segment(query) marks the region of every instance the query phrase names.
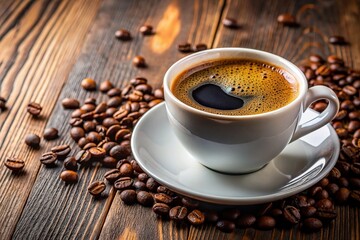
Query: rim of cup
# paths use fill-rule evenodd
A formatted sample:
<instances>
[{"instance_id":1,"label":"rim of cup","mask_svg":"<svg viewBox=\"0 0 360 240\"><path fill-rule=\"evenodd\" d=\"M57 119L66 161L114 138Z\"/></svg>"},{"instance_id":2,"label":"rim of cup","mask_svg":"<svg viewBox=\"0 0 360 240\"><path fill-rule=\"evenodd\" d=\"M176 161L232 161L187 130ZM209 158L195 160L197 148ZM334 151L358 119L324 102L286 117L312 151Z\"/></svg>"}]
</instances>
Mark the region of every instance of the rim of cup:
<instances>
[{"instance_id":1,"label":"rim of cup","mask_svg":"<svg viewBox=\"0 0 360 240\"><path fill-rule=\"evenodd\" d=\"M249 48L242 48L230 47L228 48L217 48L205 50L197 53L194 53L183 58L174 63L167 71L164 76L163 84L165 96L165 102L170 100L168 98L180 107L193 113L217 119L227 119L232 120L236 119L257 118L269 117L269 116L284 112L301 102L308 88L307 80L304 74L296 65L282 57L268 52ZM224 59L239 58L261 61L278 68L283 69L293 75L298 84L298 88L299 92L297 97L294 100L282 107L274 110L262 113L249 115L224 115L212 113L197 109L188 105L177 99L171 91L170 86L176 76L186 70L207 62L216 61L216 58L212 57L214 53L219 53L218 59ZM186 63L190 66L184 68L180 67ZM236 57L236 53L242 54ZM173 72L178 72L174 76ZM221 56L221 54L225 54L225 56Z\"/></svg>"}]
</instances>

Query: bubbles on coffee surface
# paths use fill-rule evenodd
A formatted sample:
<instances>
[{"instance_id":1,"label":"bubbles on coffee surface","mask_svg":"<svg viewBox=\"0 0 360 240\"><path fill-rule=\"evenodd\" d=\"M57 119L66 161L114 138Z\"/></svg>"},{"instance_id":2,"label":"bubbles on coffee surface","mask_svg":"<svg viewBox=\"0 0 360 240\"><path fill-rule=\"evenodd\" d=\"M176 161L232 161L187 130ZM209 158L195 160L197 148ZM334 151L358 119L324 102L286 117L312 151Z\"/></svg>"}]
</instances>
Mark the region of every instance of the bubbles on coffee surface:
<instances>
[{"instance_id":1,"label":"bubbles on coffee surface","mask_svg":"<svg viewBox=\"0 0 360 240\"><path fill-rule=\"evenodd\" d=\"M295 99L298 93L298 89L297 82L291 74L282 69L265 63L244 59L226 59L200 65L184 72L178 76L171 87L171 90L177 98L189 106L212 113L230 115L250 115L273 111L286 105Z\"/></svg>"}]
</instances>

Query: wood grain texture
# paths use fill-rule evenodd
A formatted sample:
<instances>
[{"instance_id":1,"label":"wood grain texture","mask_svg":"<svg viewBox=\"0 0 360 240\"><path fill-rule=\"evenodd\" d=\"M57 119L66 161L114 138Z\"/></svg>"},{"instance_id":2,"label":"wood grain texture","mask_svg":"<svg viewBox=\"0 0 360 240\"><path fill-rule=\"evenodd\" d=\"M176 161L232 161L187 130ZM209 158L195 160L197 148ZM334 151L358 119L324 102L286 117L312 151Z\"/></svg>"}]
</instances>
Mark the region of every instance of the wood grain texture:
<instances>
[{"instance_id":1,"label":"wood grain texture","mask_svg":"<svg viewBox=\"0 0 360 240\"><path fill-rule=\"evenodd\" d=\"M0 226L0 235L2 240L10 238L22 211L37 175L40 165L38 159L42 151L49 146L48 142L42 141L40 151L35 151L26 146L23 141L25 135L30 132L42 135L48 117L51 113L68 74L83 44L83 40L97 8L97 2L94 1L91 5L76 1L5 1L0 13L0 47L1 51L0 58L0 95L8 99L8 110L0 114ZM25 160L26 164L24 171L18 174L11 173L3 164L5 159L10 156L16 156ZM32 118L26 111L26 106L31 101L35 101L44 106L40 118Z\"/></svg>"}]
</instances>

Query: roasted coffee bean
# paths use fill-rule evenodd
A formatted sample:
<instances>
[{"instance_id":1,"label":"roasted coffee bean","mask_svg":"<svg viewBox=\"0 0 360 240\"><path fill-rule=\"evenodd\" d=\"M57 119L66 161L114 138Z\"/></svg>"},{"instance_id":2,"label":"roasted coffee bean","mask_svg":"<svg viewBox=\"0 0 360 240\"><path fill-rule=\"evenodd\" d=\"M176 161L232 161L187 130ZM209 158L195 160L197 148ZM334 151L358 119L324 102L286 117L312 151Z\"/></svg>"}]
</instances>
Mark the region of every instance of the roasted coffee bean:
<instances>
[{"instance_id":1,"label":"roasted coffee bean","mask_svg":"<svg viewBox=\"0 0 360 240\"><path fill-rule=\"evenodd\" d=\"M141 34L145 36L148 35L152 35L153 33L153 27L150 25L145 25L141 26L139 30Z\"/></svg>"},{"instance_id":2,"label":"roasted coffee bean","mask_svg":"<svg viewBox=\"0 0 360 240\"><path fill-rule=\"evenodd\" d=\"M337 217L337 213L335 209L329 208L317 208L317 210L315 216L323 221L330 221L336 218Z\"/></svg>"},{"instance_id":3,"label":"roasted coffee bean","mask_svg":"<svg viewBox=\"0 0 360 240\"><path fill-rule=\"evenodd\" d=\"M227 220L221 220L216 223L216 226L219 230L223 232L230 233L234 231L235 229L235 223L231 221Z\"/></svg>"},{"instance_id":4,"label":"roasted coffee bean","mask_svg":"<svg viewBox=\"0 0 360 240\"><path fill-rule=\"evenodd\" d=\"M182 204L187 207L191 209L193 208L197 208L199 205L199 201L196 200L191 198L185 197L184 196L181 200Z\"/></svg>"},{"instance_id":5,"label":"roasted coffee bean","mask_svg":"<svg viewBox=\"0 0 360 240\"><path fill-rule=\"evenodd\" d=\"M188 211L186 207L182 206L176 206L172 208L171 208L169 212L169 215L170 219L177 221L181 221L185 219L187 215Z\"/></svg>"},{"instance_id":6,"label":"roasted coffee bean","mask_svg":"<svg viewBox=\"0 0 360 240\"><path fill-rule=\"evenodd\" d=\"M236 19L227 17L223 19L222 22L223 26L225 27L234 29L239 28L239 26Z\"/></svg>"},{"instance_id":7,"label":"roasted coffee bean","mask_svg":"<svg viewBox=\"0 0 360 240\"><path fill-rule=\"evenodd\" d=\"M88 187L88 191L91 195L96 196L100 195L106 188L106 184L102 181L95 181L91 183Z\"/></svg>"},{"instance_id":8,"label":"roasted coffee bean","mask_svg":"<svg viewBox=\"0 0 360 240\"><path fill-rule=\"evenodd\" d=\"M111 148L109 155L117 159L122 159L128 157L130 155L130 151L129 147L118 145Z\"/></svg>"},{"instance_id":9,"label":"roasted coffee bean","mask_svg":"<svg viewBox=\"0 0 360 240\"><path fill-rule=\"evenodd\" d=\"M277 208L273 208L269 211L269 215L275 218L275 219L279 219L283 214L283 211L281 209Z\"/></svg>"},{"instance_id":10,"label":"roasted coffee bean","mask_svg":"<svg viewBox=\"0 0 360 240\"><path fill-rule=\"evenodd\" d=\"M119 130L118 130L115 136L114 140L119 143L120 142L123 140L124 140L124 138L126 135L131 133L132 132L128 129L121 129Z\"/></svg>"},{"instance_id":11,"label":"roasted coffee bean","mask_svg":"<svg viewBox=\"0 0 360 240\"><path fill-rule=\"evenodd\" d=\"M328 39L329 43L336 45L342 45L347 44L347 43L344 37L340 36L330 36Z\"/></svg>"},{"instance_id":12,"label":"roasted coffee bean","mask_svg":"<svg viewBox=\"0 0 360 240\"><path fill-rule=\"evenodd\" d=\"M120 197L123 202L128 205L132 205L132 204L136 203L137 195L135 191L136 190L129 189L125 189L127 190L123 190L120 194Z\"/></svg>"},{"instance_id":13,"label":"roasted coffee bean","mask_svg":"<svg viewBox=\"0 0 360 240\"><path fill-rule=\"evenodd\" d=\"M102 166L109 168L115 168L117 163L117 160L114 158L110 156L106 156L102 159L101 163L102 161Z\"/></svg>"},{"instance_id":14,"label":"roasted coffee bean","mask_svg":"<svg viewBox=\"0 0 360 240\"><path fill-rule=\"evenodd\" d=\"M119 170L122 178L123 177L127 176L129 177L133 175L133 169L131 164L126 162L122 164L121 165L119 168Z\"/></svg>"},{"instance_id":15,"label":"roasted coffee bean","mask_svg":"<svg viewBox=\"0 0 360 240\"><path fill-rule=\"evenodd\" d=\"M350 190L347 188L343 187L341 188L336 192L335 197L336 202L340 204L343 204L347 202L350 194Z\"/></svg>"},{"instance_id":16,"label":"roasted coffee bean","mask_svg":"<svg viewBox=\"0 0 360 240\"><path fill-rule=\"evenodd\" d=\"M78 127L74 127L72 128L71 128L70 132L70 136L76 141L78 141L80 138L85 137L85 132L83 128Z\"/></svg>"},{"instance_id":17,"label":"roasted coffee bean","mask_svg":"<svg viewBox=\"0 0 360 240\"><path fill-rule=\"evenodd\" d=\"M350 198L358 207L360 203L360 190L352 190L350 194Z\"/></svg>"},{"instance_id":18,"label":"roasted coffee bean","mask_svg":"<svg viewBox=\"0 0 360 240\"><path fill-rule=\"evenodd\" d=\"M145 184L148 179L150 177L145 173L141 173L137 176L138 178L138 180L144 182ZM166 190L169 190L167 188L163 186L159 186L157 189L157 192L160 193L167 193Z\"/></svg>"},{"instance_id":19,"label":"roasted coffee bean","mask_svg":"<svg viewBox=\"0 0 360 240\"><path fill-rule=\"evenodd\" d=\"M84 122L83 123L83 128L86 132L90 132L95 130L96 128L96 123L93 121L86 121Z\"/></svg>"},{"instance_id":20,"label":"roasted coffee bean","mask_svg":"<svg viewBox=\"0 0 360 240\"><path fill-rule=\"evenodd\" d=\"M25 143L30 147L35 148L39 148L40 141L40 137L37 135L32 133L25 135Z\"/></svg>"},{"instance_id":21,"label":"roasted coffee bean","mask_svg":"<svg viewBox=\"0 0 360 240\"><path fill-rule=\"evenodd\" d=\"M306 218L302 223L301 227L303 231L310 232L315 232L320 230L323 226L322 221L316 218Z\"/></svg>"},{"instance_id":22,"label":"roasted coffee bean","mask_svg":"<svg viewBox=\"0 0 360 240\"><path fill-rule=\"evenodd\" d=\"M356 130L360 129L360 121L354 120L353 120L349 122L348 126L348 130L350 133L354 133Z\"/></svg>"},{"instance_id":23,"label":"roasted coffee bean","mask_svg":"<svg viewBox=\"0 0 360 240\"><path fill-rule=\"evenodd\" d=\"M137 55L139 56L135 56L132 61L134 66L139 68L143 68L147 67L147 64L144 57Z\"/></svg>"},{"instance_id":24,"label":"roasted coffee bean","mask_svg":"<svg viewBox=\"0 0 360 240\"><path fill-rule=\"evenodd\" d=\"M164 203L169 205L171 204L173 199L172 198L172 197L164 193L158 193L154 194L154 196L155 202L160 203Z\"/></svg>"},{"instance_id":25,"label":"roasted coffee bean","mask_svg":"<svg viewBox=\"0 0 360 240\"><path fill-rule=\"evenodd\" d=\"M81 127L83 124L83 120L80 118L72 118L71 120L70 118L69 124L73 127Z\"/></svg>"},{"instance_id":26,"label":"roasted coffee bean","mask_svg":"<svg viewBox=\"0 0 360 240\"><path fill-rule=\"evenodd\" d=\"M328 192L332 195L333 195L339 190L339 186L338 185L334 183L331 183L327 185L326 188Z\"/></svg>"},{"instance_id":27,"label":"roasted coffee bean","mask_svg":"<svg viewBox=\"0 0 360 240\"><path fill-rule=\"evenodd\" d=\"M240 212L239 209L229 209L222 211L221 217L223 218L221 219L227 220L231 220L231 221L235 220L240 216Z\"/></svg>"},{"instance_id":28,"label":"roasted coffee bean","mask_svg":"<svg viewBox=\"0 0 360 240\"><path fill-rule=\"evenodd\" d=\"M107 154L109 154L111 149L118 144L115 142L106 142L103 146L103 147L105 150Z\"/></svg>"},{"instance_id":29,"label":"roasted coffee bean","mask_svg":"<svg viewBox=\"0 0 360 240\"><path fill-rule=\"evenodd\" d=\"M312 206L307 206L309 207L305 207L301 208L300 212L301 216L306 218L314 216L317 210L316 209L316 208Z\"/></svg>"},{"instance_id":30,"label":"roasted coffee bean","mask_svg":"<svg viewBox=\"0 0 360 240\"><path fill-rule=\"evenodd\" d=\"M136 86L135 85L135 90L137 90L145 94L150 94L152 91L152 86L147 84L140 84Z\"/></svg>"},{"instance_id":31,"label":"roasted coffee bean","mask_svg":"<svg viewBox=\"0 0 360 240\"><path fill-rule=\"evenodd\" d=\"M148 106L151 108L160 103L164 101L161 99L154 99L156 100L151 100L153 101L149 102Z\"/></svg>"},{"instance_id":32,"label":"roasted coffee bean","mask_svg":"<svg viewBox=\"0 0 360 240\"><path fill-rule=\"evenodd\" d=\"M167 204L161 203L155 203L152 208L153 212L158 215L163 216L167 216L169 214L170 208Z\"/></svg>"},{"instance_id":33,"label":"roasted coffee bean","mask_svg":"<svg viewBox=\"0 0 360 240\"><path fill-rule=\"evenodd\" d=\"M61 171L60 178L60 179L67 183L74 183L78 182L78 174L74 171L70 170L66 170L62 172Z\"/></svg>"},{"instance_id":34,"label":"roasted coffee bean","mask_svg":"<svg viewBox=\"0 0 360 240\"><path fill-rule=\"evenodd\" d=\"M155 89L154 92L154 97L160 99L164 99L164 93L163 89Z\"/></svg>"},{"instance_id":35,"label":"roasted coffee bean","mask_svg":"<svg viewBox=\"0 0 360 240\"><path fill-rule=\"evenodd\" d=\"M101 82L99 88L100 91L104 93L106 93L111 89L114 87L112 83L108 80L104 80L106 81Z\"/></svg>"},{"instance_id":36,"label":"roasted coffee bean","mask_svg":"<svg viewBox=\"0 0 360 240\"><path fill-rule=\"evenodd\" d=\"M89 150L90 148L97 147L97 144L92 142L89 142L87 139L88 143L83 147L83 150Z\"/></svg>"},{"instance_id":37,"label":"roasted coffee bean","mask_svg":"<svg viewBox=\"0 0 360 240\"><path fill-rule=\"evenodd\" d=\"M179 52L185 53L189 53L192 52L191 44L186 42L187 43L184 43L178 44L177 48Z\"/></svg>"},{"instance_id":38,"label":"roasted coffee bean","mask_svg":"<svg viewBox=\"0 0 360 240\"><path fill-rule=\"evenodd\" d=\"M86 112L91 112L95 110L96 106L95 104L89 103L90 104L85 104L80 107L80 109Z\"/></svg>"},{"instance_id":39,"label":"roasted coffee bean","mask_svg":"<svg viewBox=\"0 0 360 240\"><path fill-rule=\"evenodd\" d=\"M356 162L350 165L350 171L354 174L352 175L359 176L360 176L360 162Z\"/></svg>"},{"instance_id":40,"label":"roasted coffee bean","mask_svg":"<svg viewBox=\"0 0 360 240\"><path fill-rule=\"evenodd\" d=\"M64 98L62 101L62 106L66 109L76 109L80 107L80 104L78 100L74 98Z\"/></svg>"},{"instance_id":41,"label":"roasted coffee bean","mask_svg":"<svg viewBox=\"0 0 360 240\"><path fill-rule=\"evenodd\" d=\"M91 155L89 151L87 150L82 150L78 152L75 156L76 161L81 165L86 165L90 163L91 159Z\"/></svg>"},{"instance_id":42,"label":"roasted coffee bean","mask_svg":"<svg viewBox=\"0 0 360 240\"><path fill-rule=\"evenodd\" d=\"M52 140L58 138L58 130L55 128L48 128L44 130L44 134L43 135L44 139L48 140Z\"/></svg>"},{"instance_id":43,"label":"roasted coffee bean","mask_svg":"<svg viewBox=\"0 0 360 240\"><path fill-rule=\"evenodd\" d=\"M136 86L142 84L147 84L147 79L143 77L137 77L135 78L134 78L129 81L131 85Z\"/></svg>"},{"instance_id":44,"label":"roasted coffee bean","mask_svg":"<svg viewBox=\"0 0 360 240\"><path fill-rule=\"evenodd\" d=\"M208 48L206 44L202 43L198 43L200 44L196 44L193 48L193 51L196 52L202 51L207 49Z\"/></svg>"},{"instance_id":45,"label":"roasted coffee bean","mask_svg":"<svg viewBox=\"0 0 360 240\"><path fill-rule=\"evenodd\" d=\"M257 228L261 229L262 230L270 230L274 228L276 224L276 220L273 217L269 216L261 216L256 220L256 224Z\"/></svg>"},{"instance_id":46,"label":"roasted coffee bean","mask_svg":"<svg viewBox=\"0 0 360 240\"><path fill-rule=\"evenodd\" d=\"M71 157L73 156L69 157L68 157L65 159L63 164L65 169L76 171L78 170L78 165L76 160L75 157Z\"/></svg>"},{"instance_id":47,"label":"roasted coffee bean","mask_svg":"<svg viewBox=\"0 0 360 240\"><path fill-rule=\"evenodd\" d=\"M343 177L342 177L337 180L337 181L340 187L348 187L349 186L349 182L347 178Z\"/></svg>"},{"instance_id":48,"label":"roasted coffee bean","mask_svg":"<svg viewBox=\"0 0 360 240\"><path fill-rule=\"evenodd\" d=\"M112 183L114 182L121 177L120 171L117 169L112 169L108 171L104 174L104 178L109 182Z\"/></svg>"},{"instance_id":49,"label":"roasted coffee bean","mask_svg":"<svg viewBox=\"0 0 360 240\"><path fill-rule=\"evenodd\" d=\"M333 207L333 202L332 204L331 200L327 199L323 199L319 200L317 203L316 201L315 207L320 208L329 208L329 209Z\"/></svg>"},{"instance_id":50,"label":"roasted coffee bean","mask_svg":"<svg viewBox=\"0 0 360 240\"><path fill-rule=\"evenodd\" d=\"M137 194L137 201L142 205L146 207L149 207L153 205L154 201L152 196L149 192L145 191L139 191Z\"/></svg>"},{"instance_id":51,"label":"roasted coffee bean","mask_svg":"<svg viewBox=\"0 0 360 240\"><path fill-rule=\"evenodd\" d=\"M42 109L41 105L37 103L33 102L32 102L28 104L27 107L27 112L34 116L37 116L41 113Z\"/></svg>"},{"instance_id":52,"label":"roasted coffee bean","mask_svg":"<svg viewBox=\"0 0 360 240\"><path fill-rule=\"evenodd\" d=\"M124 41L128 41L132 39L131 35L129 31L124 29L120 29L115 32L115 37L120 40Z\"/></svg>"},{"instance_id":53,"label":"roasted coffee bean","mask_svg":"<svg viewBox=\"0 0 360 240\"><path fill-rule=\"evenodd\" d=\"M236 222L237 226L239 226L241 228L246 228L250 227L254 225L256 221L256 217L254 215L250 214L244 214L239 216Z\"/></svg>"},{"instance_id":54,"label":"roasted coffee bean","mask_svg":"<svg viewBox=\"0 0 360 240\"><path fill-rule=\"evenodd\" d=\"M290 223L292 224L296 224L300 222L301 217L300 213L298 209L292 206L286 206L283 211L283 215L285 220Z\"/></svg>"},{"instance_id":55,"label":"roasted coffee bean","mask_svg":"<svg viewBox=\"0 0 360 240\"><path fill-rule=\"evenodd\" d=\"M320 67L316 69L315 73L316 75L320 75L324 77L330 75L331 72L328 66L326 65L321 65Z\"/></svg>"},{"instance_id":56,"label":"roasted coffee bean","mask_svg":"<svg viewBox=\"0 0 360 240\"><path fill-rule=\"evenodd\" d=\"M1 109L0 113L1 111L5 111L7 109L6 104L7 100L4 98L0 96L0 111Z\"/></svg>"},{"instance_id":57,"label":"roasted coffee bean","mask_svg":"<svg viewBox=\"0 0 360 240\"><path fill-rule=\"evenodd\" d=\"M348 86L344 86L344 88L342 89L347 95L352 96L358 93L358 90L354 87L350 85L346 85Z\"/></svg>"},{"instance_id":58,"label":"roasted coffee bean","mask_svg":"<svg viewBox=\"0 0 360 240\"><path fill-rule=\"evenodd\" d=\"M102 139L101 135L98 132L92 131L90 132L89 132L87 136L86 137L86 138L89 142L96 143L96 144L100 142Z\"/></svg>"},{"instance_id":59,"label":"roasted coffee bean","mask_svg":"<svg viewBox=\"0 0 360 240\"><path fill-rule=\"evenodd\" d=\"M119 88L115 88L117 87L110 89L107 93L108 96L111 97L117 96L121 96L122 90Z\"/></svg>"},{"instance_id":60,"label":"roasted coffee bean","mask_svg":"<svg viewBox=\"0 0 360 240\"><path fill-rule=\"evenodd\" d=\"M103 120L102 124L106 129L107 127L107 131L110 127L117 125L120 125L119 121L118 121L112 117L108 117Z\"/></svg>"},{"instance_id":61,"label":"roasted coffee bean","mask_svg":"<svg viewBox=\"0 0 360 240\"><path fill-rule=\"evenodd\" d=\"M84 137L82 138L80 138L77 143L80 148L82 148L87 144L90 142Z\"/></svg>"},{"instance_id":62,"label":"roasted coffee bean","mask_svg":"<svg viewBox=\"0 0 360 240\"><path fill-rule=\"evenodd\" d=\"M188 221L192 224L195 225L199 225L203 224L205 220L205 216L204 215L200 210L196 209L192 211L187 215L187 217Z\"/></svg>"},{"instance_id":63,"label":"roasted coffee bean","mask_svg":"<svg viewBox=\"0 0 360 240\"><path fill-rule=\"evenodd\" d=\"M104 149L100 147L93 147L89 149L89 151L93 159L101 159L105 157L106 153L105 149Z\"/></svg>"},{"instance_id":64,"label":"roasted coffee bean","mask_svg":"<svg viewBox=\"0 0 360 240\"><path fill-rule=\"evenodd\" d=\"M131 188L133 184L133 179L129 177L124 177L117 179L114 183L114 187L118 190L122 190Z\"/></svg>"},{"instance_id":65,"label":"roasted coffee bean","mask_svg":"<svg viewBox=\"0 0 360 240\"><path fill-rule=\"evenodd\" d=\"M311 62L322 63L324 62L324 60L321 56L317 54L312 54L314 55L310 55L309 58L309 59ZM295 17L292 16L294 20L295 20Z\"/></svg>"},{"instance_id":66,"label":"roasted coffee bean","mask_svg":"<svg viewBox=\"0 0 360 240\"><path fill-rule=\"evenodd\" d=\"M19 171L23 169L25 165L25 162L21 159L13 157L10 157L5 160L4 164L6 167L14 172L15 172Z\"/></svg>"},{"instance_id":67,"label":"roasted coffee bean","mask_svg":"<svg viewBox=\"0 0 360 240\"><path fill-rule=\"evenodd\" d=\"M44 152L40 158L40 162L45 165L47 166L51 166L54 165L57 159L57 155L55 153L51 152L45 152L45 154Z\"/></svg>"},{"instance_id":68,"label":"roasted coffee bean","mask_svg":"<svg viewBox=\"0 0 360 240\"><path fill-rule=\"evenodd\" d=\"M208 210L208 209L204 212L205 220L206 222L215 223L219 220L219 215L217 211L213 210Z\"/></svg>"},{"instance_id":69,"label":"roasted coffee bean","mask_svg":"<svg viewBox=\"0 0 360 240\"><path fill-rule=\"evenodd\" d=\"M82 80L81 85L83 89L90 91L96 90L97 85L95 80L90 78L86 78Z\"/></svg>"},{"instance_id":70,"label":"roasted coffee bean","mask_svg":"<svg viewBox=\"0 0 360 240\"><path fill-rule=\"evenodd\" d=\"M107 106L110 107L119 107L121 105L122 101L122 97L118 96L113 96L115 97L111 97L107 102Z\"/></svg>"},{"instance_id":71,"label":"roasted coffee bean","mask_svg":"<svg viewBox=\"0 0 360 240\"><path fill-rule=\"evenodd\" d=\"M145 183L138 180L136 180L135 182L134 180L133 187L138 191L147 191L147 188Z\"/></svg>"},{"instance_id":72,"label":"roasted coffee bean","mask_svg":"<svg viewBox=\"0 0 360 240\"><path fill-rule=\"evenodd\" d=\"M147 180L146 185L147 187L150 191L155 192L157 191L157 187L160 185L155 181L155 179L151 177Z\"/></svg>"},{"instance_id":73,"label":"roasted coffee bean","mask_svg":"<svg viewBox=\"0 0 360 240\"><path fill-rule=\"evenodd\" d=\"M296 21L295 17L289 13L282 13L284 14L280 14L277 18L278 23L280 23L286 26L296 26L299 24Z\"/></svg>"},{"instance_id":74,"label":"roasted coffee bean","mask_svg":"<svg viewBox=\"0 0 360 240\"><path fill-rule=\"evenodd\" d=\"M138 173L143 173L143 171L139 165L136 160L131 160L131 164L134 170Z\"/></svg>"},{"instance_id":75,"label":"roasted coffee bean","mask_svg":"<svg viewBox=\"0 0 360 240\"><path fill-rule=\"evenodd\" d=\"M57 155L59 160L60 157L60 159L64 159L71 151L71 149L69 145L65 144L63 145L56 146L51 148L51 151Z\"/></svg>"},{"instance_id":76,"label":"roasted coffee bean","mask_svg":"<svg viewBox=\"0 0 360 240\"><path fill-rule=\"evenodd\" d=\"M360 178L349 178L349 182L350 186L351 186L355 189L360 189Z\"/></svg>"}]
</instances>

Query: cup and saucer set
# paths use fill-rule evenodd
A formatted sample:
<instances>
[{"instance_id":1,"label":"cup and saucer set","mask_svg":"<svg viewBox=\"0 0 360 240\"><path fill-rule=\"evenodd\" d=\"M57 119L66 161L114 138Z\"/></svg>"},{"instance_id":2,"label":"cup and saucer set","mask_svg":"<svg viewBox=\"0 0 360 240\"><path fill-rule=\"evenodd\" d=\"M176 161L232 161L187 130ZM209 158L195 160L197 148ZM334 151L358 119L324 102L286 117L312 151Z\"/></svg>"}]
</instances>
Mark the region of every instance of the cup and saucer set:
<instances>
[{"instance_id":1,"label":"cup and saucer set","mask_svg":"<svg viewBox=\"0 0 360 240\"><path fill-rule=\"evenodd\" d=\"M185 57L173 65L164 76L165 102L159 104L148 111L135 126L131 141L133 155L143 170L161 184L182 195L196 199L206 203L226 205L254 205L286 198L307 189L321 180L334 166L338 158L340 150L339 140L335 131L329 123L338 111L338 100L335 94L325 87L307 89L306 79L297 67L281 57L257 50L240 48L222 48L209 50ZM170 86L173 78L185 69L191 68L194 64L218 58L239 58L254 59L268 62L285 69L295 76L300 83L299 97L288 105L275 111L247 117L230 117L218 116L194 109L182 103L171 94ZM308 108L311 103L320 99L326 99L329 103L327 109L320 113Z\"/></svg>"}]
</instances>

